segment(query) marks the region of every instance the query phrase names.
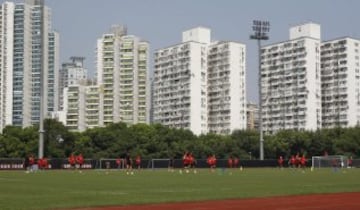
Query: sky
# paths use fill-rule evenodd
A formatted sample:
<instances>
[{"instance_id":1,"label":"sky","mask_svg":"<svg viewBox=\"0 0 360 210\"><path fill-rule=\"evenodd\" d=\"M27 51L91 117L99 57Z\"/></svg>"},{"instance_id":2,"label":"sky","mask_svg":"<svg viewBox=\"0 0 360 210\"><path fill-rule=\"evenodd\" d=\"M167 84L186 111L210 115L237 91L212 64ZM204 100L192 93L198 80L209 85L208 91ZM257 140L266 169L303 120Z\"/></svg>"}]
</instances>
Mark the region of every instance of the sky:
<instances>
[{"instance_id":1,"label":"sky","mask_svg":"<svg viewBox=\"0 0 360 210\"><path fill-rule=\"evenodd\" d=\"M60 63L67 62L71 56L82 56L86 58L85 66L93 77L95 71L95 56L96 40L109 31L111 25L126 25L128 29L128 34L136 35L149 42L151 50L150 57L152 62L154 50L173 45L181 42L181 35L183 31L199 26L207 27L211 29L212 40L223 40L240 42L245 44L247 49L247 99L254 102L258 102L258 55L256 41L249 39L252 29L252 20L266 20L270 22L271 27L268 41L261 42L265 45L287 40L289 35L289 27L308 22L314 22L321 25L322 41L347 36L360 39L360 0L241 0L45 0L45 4L52 9L52 28L60 33ZM14 2L24 2L21 0L17 0ZM154 67L150 65L151 71Z\"/></svg>"}]
</instances>

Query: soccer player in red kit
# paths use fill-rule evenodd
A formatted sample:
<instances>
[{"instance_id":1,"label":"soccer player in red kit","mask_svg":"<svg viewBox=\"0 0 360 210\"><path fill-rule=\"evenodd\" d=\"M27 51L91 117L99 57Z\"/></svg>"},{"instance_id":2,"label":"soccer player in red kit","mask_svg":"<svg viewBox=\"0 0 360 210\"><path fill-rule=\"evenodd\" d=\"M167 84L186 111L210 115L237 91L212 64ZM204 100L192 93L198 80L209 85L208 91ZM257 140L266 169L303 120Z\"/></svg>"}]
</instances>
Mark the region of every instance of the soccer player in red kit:
<instances>
[{"instance_id":1,"label":"soccer player in red kit","mask_svg":"<svg viewBox=\"0 0 360 210\"><path fill-rule=\"evenodd\" d=\"M48 159L44 157L43 160L43 165L44 169L48 169L49 167Z\"/></svg>"},{"instance_id":2,"label":"soccer player in red kit","mask_svg":"<svg viewBox=\"0 0 360 210\"><path fill-rule=\"evenodd\" d=\"M353 162L352 156L350 156L348 160L348 167L351 168L352 168Z\"/></svg>"},{"instance_id":3,"label":"soccer player in red kit","mask_svg":"<svg viewBox=\"0 0 360 210\"><path fill-rule=\"evenodd\" d=\"M132 171L133 161L131 157L129 152L127 152L125 156L126 170L126 174L129 175L129 174L133 175L135 173Z\"/></svg>"},{"instance_id":4,"label":"soccer player in red kit","mask_svg":"<svg viewBox=\"0 0 360 210\"><path fill-rule=\"evenodd\" d=\"M137 155L135 159L135 164L137 169L140 169L141 165L141 156L139 155Z\"/></svg>"},{"instance_id":5,"label":"soccer player in red kit","mask_svg":"<svg viewBox=\"0 0 360 210\"><path fill-rule=\"evenodd\" d=\"M194 168L195 160L192 153L190 151L187 155L186 159L187 159L188 170L186 170L186 173L189 173L192 168Z\"/></svg>"},{"instance_id":6,"label":"soccer player in red kit","mask_svg":"<svg viewBox=\"0 0 360 210\"><path fill-rule=\"evenodd\" d=\"M238 167L240 161L239 158L235 157L233 160L233 167L236 168Z\"/></svg>"},{"instance_id":7,"label":"soccer player in red kit","mask_svg":"<svg viewBox=\"0 0 360 210\"><path fill-rule=\"evenodd\" d=\"M300 163L301 167L303 169L303 173L306 166L306 158L304 154L303 154L300 159Z\"/></svg>"},{"instance_id":8,"label":"soccer player in red kit","mask_svg":"<svg viewBox=\"0 0 360 210\"><path fill-rule=\"evenodd\" d=\"M217 162L215 155L210 155L207 160L208 166L209 164L210 170L211 172L215 172L216 164L216 160Z\"/></svg>"},{"instance_id":9,"label":"soccer player in red kit","mask_svg":"<svg viewBox=\"0 0 360 210\"><path fill-rule=\"evenodd\" d=\"M282 156L279 156L278 163L279 168L283 169L281 168L283 168L283 164L284 160Z\"/></svg>"},{"instance_id":10,"label":"soccer player in red kit","mask_svg":"<svg viewBox=\"0 0 360 210\"><path fill-rule=\"evenodd\" d=\"M296 167L296 159L294 155L292 155L290 161L289 159L290 165L293 169L294 168Z\"/></svg>"},{"instance_id":11,"label":"soccer player in red kit","mask_svg":"<svg viewBox=\"0 0 360 210\"><path fill-rule=\"evenodd\" d=\"M192 168L195 175L197 172L196 167L196 163L197 163L195 158L192 152L191 154L190 152L189 157L189 162L190 168Z\"/></svg>"},{"instance_id":12,"label":"soccer player in red kit","mask_svg":"<svg viewBox=\"0 0 360 210\"><path fill-rule=\"evenodd\" d=\"M48 167L48 160L44 157L39 159L37 160L39 161L37 161L39 169L44 170L42 169L47 169Z\"/></svg>"},{"instance_id":13,"label":"soccer player in red kit","mask_svg":"<svg viewBox=\"0 0 360 210\"><path fill-rule=\"evenodd\" d=\"M213 156L209 155L206 161L210 169L211 169L212 163L212 157Z\"/></svg>"},{"instance_id":14,"label":"soccer player in red kit","mask_svg":"<svg viewBox=\"0 0 360 210\"><path fill-rule=\"evenodd\" d=\"M188 154L189 156L188 152L185 152L183 156L182 157L183 167L185 171L186 172L188 173L189 172L188 169L189 165L189 161ZM180 170L181 175L182 174L182 170Z\"/></svg>"},{"instance_id":15,"label":"soccer player in red kit","mask_svg":"<svg viewBox=\"0 0 360 210\"><path fill-rule=\"evenodd\" d=\"M37 161L38 168L41 170L43 169L43 159L41 158L40 157Z\"/></svg>"},{"instance_id":16,"label":"soccer player in red kit","mask_svg":"<svg viewBox=\"0 0 360 210\"><path fill-rule=\"evenodd\" d=\"M81 173L82 164L83 166L84 163L84 159L82 154L80 152L80 154L76 156L76 162L78 165Z\"/></svg>"},{"instance_id":17,"label":"soccer player in red kit","mask_svg":"<svg viewBox=\"0 0 360 210\"><path fill-rule=\"evenodd\" d=\"M296 167L300 168L301 167L301 163L300 162L301 158L299 153L297 153L295 157L295 163Z\"/></svg>"},{"instance_id":18,"label":"soccer player in red kit","mask_svg":"<svg viewBox=\"0 0 360 210\"><path fill-rule=\"evenodd\" d=\"M116 162L117 168L120 169L122 161L122 159L118 158L117 157Z\"/></svg>"},{"instance_id":19,"label":"soccer player in red kit","mask_svg":"<svg viewBox=\"0 0 360 210\"><path fill-rule=\"evenodd\" d=\"M29 160L29 164L30 172L33 172L34 170L35 159L33 155L30 155Z\"/></svg>"},{"instance_id":20,"label":"soccer player in red kit","mask_svg":"<svg viewBox=\"0 0 360 210\"><path fill-rule=\"evenodd\" d=\"M69 165L70 163L70 169L75 169L76 159L75 155L73 153L69 156L68 161Z\"/></svg>"},{"instance_id":21,"label":"soccer player in red kit","mask_svg":"<svg viewBox=\"0 0 360 210\"><path fill-rule=\"evenodd\" d=\"M228 166L229 168L233 168L233 159L231 155L230 155L228 159Z\"/></svg>"}]
</instances>

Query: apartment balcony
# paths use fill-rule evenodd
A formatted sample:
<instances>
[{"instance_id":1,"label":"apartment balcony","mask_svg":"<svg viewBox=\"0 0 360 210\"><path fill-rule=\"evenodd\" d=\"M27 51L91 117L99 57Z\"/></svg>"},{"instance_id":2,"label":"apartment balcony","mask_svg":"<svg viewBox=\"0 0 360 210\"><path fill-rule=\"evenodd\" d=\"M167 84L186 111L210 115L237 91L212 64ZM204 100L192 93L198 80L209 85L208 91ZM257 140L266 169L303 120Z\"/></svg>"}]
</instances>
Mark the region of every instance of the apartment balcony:
<instances>
[{"instance_id":1,"label":"apartment balcony","mask_svg":"<svg viewBox=\"0 0 360 210\"><path fill-rule=\"evenodd\" d=\"M99 110L99 106L86 106L86 110L89 111L98 111Z\"/></svg>"},{"instance_id":2,"label":"apartment balcony","mask_svg":"<svg viewBox=\"0 0 360 210\"><path fill-rule=\"evenodd\" d=\"M86 100L86 104L90 106L95 106L99 105L99 99L95 99L97 100Z\"/></svg>"},{"instance_id":3,"label":"apartment balcony","mask_svg":"<svg viewBox=\"0 0 360 210\"><path fill-rule=\"evenodd\" d=\"M67 124L72 124L76 123L76 125L79 120L78 118L73 118L75 117L69 118L68 116L67 120L66 118Z\"/></svg>"},{"instance_id":4,"label":"apartment balcony","mask_svg":"<svg viewBox=\"0 0 360 210\"><path fill-rule=\"evenodd\" d=\"M104 53L113 53L114 52L114 48L112 47L105 47L102 49Z\"/></svg>"}]
</instances>

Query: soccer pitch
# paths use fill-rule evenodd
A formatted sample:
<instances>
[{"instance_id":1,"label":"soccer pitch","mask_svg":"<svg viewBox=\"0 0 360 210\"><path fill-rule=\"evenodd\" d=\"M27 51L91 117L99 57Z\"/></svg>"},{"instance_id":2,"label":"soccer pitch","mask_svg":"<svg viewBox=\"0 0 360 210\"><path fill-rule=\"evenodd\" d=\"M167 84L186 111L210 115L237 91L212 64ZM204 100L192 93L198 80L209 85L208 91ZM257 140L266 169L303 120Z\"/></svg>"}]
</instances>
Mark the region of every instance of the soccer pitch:
<instances>
[{"instance_id":1,"label":"soccer pitch","mask_svg":"<svg viewBox=\"0 0 360 210\"><path fill-rule=\"evenodd\" d=\"M102 170L86 170L81 173L79 171L59 170L40 171L35 173L26 173L22 171L0 171L0 209L48 209L116 205L123 205L151 203L175 202L201 200L213 200L237 198L264 197L283 195L291 195L338 192L360 192L360 169L344 169L334 172L330 168L311 171L307 168L304 173L300 170L268 168L260 169L246 169L242 170L236 169L217 169L213 174L207 169L199 169L195 175L193 172L180 174L178 169L173 173L166 170L134 170L134 175L128 175L123 171L114 170L109 172Z\"/></svg>"}]
</instances>

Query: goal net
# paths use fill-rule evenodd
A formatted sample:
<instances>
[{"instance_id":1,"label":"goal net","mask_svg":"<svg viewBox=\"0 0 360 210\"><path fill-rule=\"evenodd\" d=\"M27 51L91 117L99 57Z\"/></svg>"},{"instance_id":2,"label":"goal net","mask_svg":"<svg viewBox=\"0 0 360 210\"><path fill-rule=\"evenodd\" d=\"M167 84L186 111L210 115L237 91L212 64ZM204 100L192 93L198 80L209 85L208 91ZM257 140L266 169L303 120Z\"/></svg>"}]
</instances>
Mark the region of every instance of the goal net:
<instances>
[{"instance_id":1,"label":"goal net","mask_svg":"<svg viewBox=\"0 0 360 210\"><path fill-rule=\"evenodd\" d=\"M116 159L107 158L103 159L99 159L98 168L101 169L124 169L126 164L124 159Z\"/></svg>"},{"instance_id":2,"label":"goal net","mask_svg":"<svg viewBox=\"0 0 360 210\"><path fill-rule=\"evenodd\" d=\"M151 159L151 161L149 161L148 166L148 168L154 169L163 168L167 168L169 167L169 163L170 159Z\"/></svg>"},{"instance_id":3,"label":"goal net","mask_svg":"<svg viewBox=\"0 0 360 210\"><path fill-rule=\"evenodd\" d=\"M339 155L332 155L328 156L313 156L312 159L312 167L315 168L332 167L336 167L347 168L348 160L349 159L345 156Z\"/></svg>"}]
</instances>

